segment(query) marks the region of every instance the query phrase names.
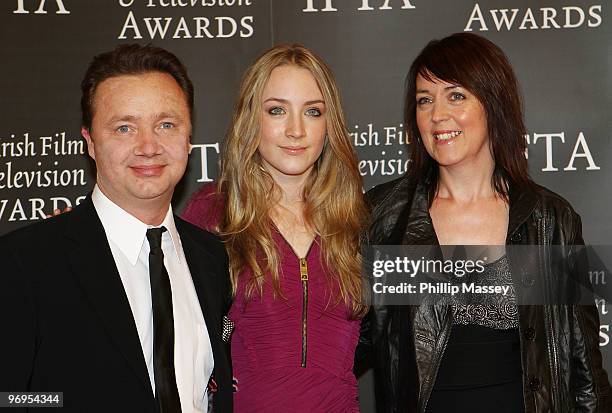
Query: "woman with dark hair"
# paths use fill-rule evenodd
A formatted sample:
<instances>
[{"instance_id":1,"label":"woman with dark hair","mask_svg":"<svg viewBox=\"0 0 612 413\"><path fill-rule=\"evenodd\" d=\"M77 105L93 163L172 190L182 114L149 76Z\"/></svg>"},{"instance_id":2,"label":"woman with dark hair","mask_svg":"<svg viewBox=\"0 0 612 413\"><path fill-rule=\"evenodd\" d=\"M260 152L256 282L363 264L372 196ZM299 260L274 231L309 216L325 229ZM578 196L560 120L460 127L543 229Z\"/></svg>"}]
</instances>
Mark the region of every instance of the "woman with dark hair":
<instances>
[{"instance_id":1,"label":"woman with dark hair","mask_svg":"<svg viewBox=\"0 0 612 413\"><path fill-rule=\"evenodd\" d=\"M469 302L447 302L416 306L375 306L363 323L358 358L371 346L375 352L376 399L380 412L422 412L612 412L609 396L610 387L598 346L599 319L595 305L518 305L515 290L524 286L513 285L517 268L507 254L507 245L562 245L563 260L572 260L576 245L583 245L580 218L566 200L530 180L525 155L525 129L518 83L506 56L496 45L477 35L460 33L429 43L412 64L407 80L405 125L411 141L411 168L405 177L376 187L367 193L372 209L372 224L368 232L370 245L457 245L496 246L500 253L484 267L481 277L494 284L512 286L510 296L503 301L471 297ZM554 280L556 275L548 266L536 274L539 279Z\"/></svg>"}]
</instances>

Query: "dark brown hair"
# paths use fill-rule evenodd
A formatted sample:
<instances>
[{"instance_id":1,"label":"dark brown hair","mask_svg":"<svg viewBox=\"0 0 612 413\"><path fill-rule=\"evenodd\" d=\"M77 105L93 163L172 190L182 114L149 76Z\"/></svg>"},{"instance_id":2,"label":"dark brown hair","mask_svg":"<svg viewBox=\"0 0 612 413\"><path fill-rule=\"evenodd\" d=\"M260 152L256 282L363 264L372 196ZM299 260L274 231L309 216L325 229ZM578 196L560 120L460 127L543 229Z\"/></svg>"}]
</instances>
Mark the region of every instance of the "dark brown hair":
<instances>
[{"instance_id":1,"label":"dark brown hair","mask_svg":"<svg viewBox=\"0 0 612 413\"><path fill-rule=\"evenodd\" d=\"M508 188L514 186L532 187L525 155L526 143L522 101L517 80L510 63L501 49L490 41L478 35L467 33L457 33L442 39L430 41L413 62L406 80L405 113L405 127L411 142L411 167L409 172L414 178L423 180L429 188L429 202L433 202L437 189L438 177L438 164L427 153L421 139L416 120L416 81L418 74L430 81L440 80L462 86L474 94L483 106L486 114L489 142L495 165L491 183L499 195L508 200Z\"/></svg>"},{"instance_id":2,"label":"dark brown hair","mask_svg":"<svg viewBox=\"0 0 612 413\"><path fill-rule=\"evenodd\" d=\"M191 118L193 114L194 99L193 84L188 76L186 68L175 55L164 49L150 45L126 44L115 47L114 50L100 54L94 57L89 66L81 83L82 97L81 95L82 126L90 129L93 116L92 104L96 89L100 83L109 78L124 75L134 75L155 72L167 73L173 77L185 94Z\"/></svg>"}]
</instances>

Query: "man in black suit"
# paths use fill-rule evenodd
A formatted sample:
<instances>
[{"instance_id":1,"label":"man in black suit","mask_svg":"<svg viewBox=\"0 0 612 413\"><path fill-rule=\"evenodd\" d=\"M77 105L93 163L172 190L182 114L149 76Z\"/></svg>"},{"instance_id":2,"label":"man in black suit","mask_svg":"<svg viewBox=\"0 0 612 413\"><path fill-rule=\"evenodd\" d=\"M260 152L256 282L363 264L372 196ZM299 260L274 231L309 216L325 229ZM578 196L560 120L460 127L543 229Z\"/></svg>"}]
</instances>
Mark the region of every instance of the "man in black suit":
<instances>
[{"instance_id":1,"label":"man in black suit","mask_svg":"<svg viewBox=\"0 0 612 413\"><path fill-rule=\"evenodd\" d=\"M0 237L0 329L0 392L63 392L64 412L207 412L209 383L214 382L214 413L232 411L231 366L227 349L222 340L223 320L230 298L227 256L219 239L174 216L170 204L174 189L185 170L189 153L194 90L183 65L173 54L153 46L126 45L94 57L82 83L83 134L97 169L97 182L91 195L71 212Z\"/></svg>"}]
</instances>

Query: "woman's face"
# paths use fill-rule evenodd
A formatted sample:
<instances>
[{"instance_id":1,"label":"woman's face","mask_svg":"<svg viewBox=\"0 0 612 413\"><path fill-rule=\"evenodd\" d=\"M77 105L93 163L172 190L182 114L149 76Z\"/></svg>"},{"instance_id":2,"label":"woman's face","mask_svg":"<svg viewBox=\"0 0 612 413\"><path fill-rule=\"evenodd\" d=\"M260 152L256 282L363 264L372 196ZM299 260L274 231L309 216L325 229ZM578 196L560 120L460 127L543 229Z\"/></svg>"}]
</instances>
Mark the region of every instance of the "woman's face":
<instances>
[{"instance_id":1,"label":"woman's face","mask_svg":"<svg viewBox=\"0 0 612 413\"><path fill-rule=\"evenodd\" d=\"M276 181L289 177L308 176L323 149L326 132L326 106L321 92L312 74L306 69L290 65L276 67L272 72L262 94L262 112L260 134L260 140L258 150L263 162L263 166L273 177Z\"/></svg>"},{"instance_id":2,"label":"woman's face","mask_svg":"<svg viewBox=\"0 0 612 413\"><path fill-rule=\"evenodd\" d=\"M440 80L430 81L418 74L416 81L416 119L418 128L425 147L430 156L437 161L440 166L454 166L472 163L480 164L494 160L490 151L486 116L484 108L476 96L460 85L453 84Z\"/></svg>"}]
</instances>

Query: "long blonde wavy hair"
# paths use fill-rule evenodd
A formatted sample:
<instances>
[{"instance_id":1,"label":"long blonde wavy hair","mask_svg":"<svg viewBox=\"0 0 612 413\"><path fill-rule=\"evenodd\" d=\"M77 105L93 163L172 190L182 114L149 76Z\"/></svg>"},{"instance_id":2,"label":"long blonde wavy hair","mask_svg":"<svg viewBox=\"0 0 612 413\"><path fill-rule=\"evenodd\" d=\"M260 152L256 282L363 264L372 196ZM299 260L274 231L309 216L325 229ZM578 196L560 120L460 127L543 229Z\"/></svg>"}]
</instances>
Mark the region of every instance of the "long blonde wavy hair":
<instances>
[{"instance_id":1,"label":"long blonde wavy hair","mask_svg":"<svg viewBox=\"0 0 612 413\"><path fill-rule=\"evenodd\" d=\"M327 138L322 152L307 180L303 192L305 222L319 236L323 261L333 282L339 286L339 298L350 306L353 317L363 316L367 309L362 298L360 235L366 223L367 215L362 193L362 181L358 168L358 162L349 137L336 83L330 70L324 62L310 50L298 44L276 46L262 54L246 72L242 81L231 124L226 137L222 160L219 189L225 196L225 211L219 230L225 240L230 260L230 273L234 295L237 289L238 278L246 266L251 268L253 274L247 284L246 299L250 299L254 293L262 294L266 273L270 274L275 296L281 295L279 273L280 262L276 246L272 237L273 225L270 216L271 209L280 198L280 189L263 166L258 150L262 117L262 93L273 70L279 66L290 65L306 69L313 75L323 96L326 108Z\"/></svg>"}]
</instances>

